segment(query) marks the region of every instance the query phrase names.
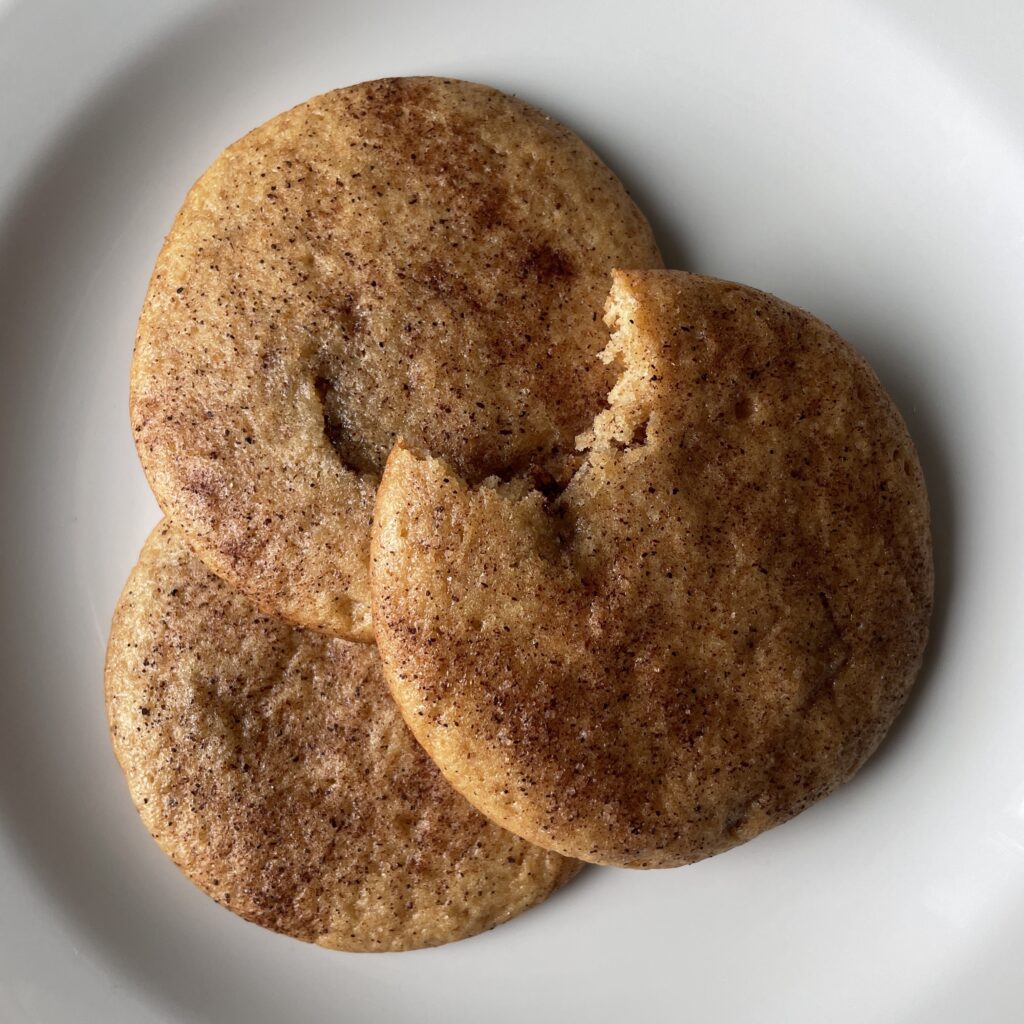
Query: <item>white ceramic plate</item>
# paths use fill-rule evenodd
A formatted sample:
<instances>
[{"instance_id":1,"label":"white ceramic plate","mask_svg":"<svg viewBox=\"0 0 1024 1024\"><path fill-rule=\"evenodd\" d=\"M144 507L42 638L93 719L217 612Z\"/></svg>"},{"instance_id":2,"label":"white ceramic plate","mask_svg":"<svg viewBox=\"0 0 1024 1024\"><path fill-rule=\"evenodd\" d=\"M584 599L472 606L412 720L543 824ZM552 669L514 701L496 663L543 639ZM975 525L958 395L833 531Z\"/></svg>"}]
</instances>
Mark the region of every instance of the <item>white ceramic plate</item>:
<instances>
[{"instance_id":1,"label":"white ceramic plate","mask_svg":"<svg viewBox=\"0 0 1024 1024\"><path fill-rule=\"evenodd\" d=\"M157 1022L625 1020L903 1022L1019 1021L1024 981L1017 967L1024 934L1024 741L1022 486L1024 367L1024 142L1019 50L1024 24L1018 4L897 3L463 2L130 3L0 3L0 450L3 478L0 728L0 1021ZM443 73L487 81L539 103L583 133L622 175L652 218L670 263L765 287L820 314L866 353L899 402L919 447L933 500L938 588L933 640L915 697L880 753L850 786L795 821L729 854L687 869L647 874L595 869L541 908L482 937L430 952L369 956L328 953L244 924L200 894L166 860L138 822L108 745L100 684L109 613L157 511L138 467L127 422L127 377L135 319L161 238L188 185L224 145L274 113L328 88L386 74Z\"/></svg>"}]
</instances>

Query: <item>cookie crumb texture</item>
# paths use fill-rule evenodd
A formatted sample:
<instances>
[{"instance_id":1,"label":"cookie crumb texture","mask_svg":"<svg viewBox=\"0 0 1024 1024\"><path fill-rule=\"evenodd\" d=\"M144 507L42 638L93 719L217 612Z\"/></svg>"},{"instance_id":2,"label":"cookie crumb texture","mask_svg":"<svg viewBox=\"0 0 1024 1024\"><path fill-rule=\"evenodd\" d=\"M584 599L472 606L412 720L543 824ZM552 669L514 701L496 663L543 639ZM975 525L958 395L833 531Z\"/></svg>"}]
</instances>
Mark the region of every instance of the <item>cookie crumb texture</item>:
<instances>
[{"instance_id":1,"label":"cookie crumb texture","mask_svg":"<svg viewBox=\"0 0 1024 1024\"><path fill-rule=\"evenodd\" d=\"M120 600L110 638L106 675L108 714L114 746L144 824L184 873L215 900L251 922L330 948L358 951L399 950L431 946L459 939L499 924L541 901L576 872L578 864L529 844L488 822L447 784L406 729L385 687L374 647L330 639L261 615L208 571L164 523L151 536Z\"/></svg>"},{"instance_id":2,"label":"cookie crumb texture","mask_svg":"<svg viewBox=\"0 0 1024 1024\"><path fill-rule=\"evenodd\" d=\"M730 283L677 272L617 273L606 316L613 333L603 357L618 375L606 408L579 439L584 462L565 490L541 492L525 479L468 484L451 464L398 448L390 458L378 493L373 552L374 616L388 682L414 732L453 784L493 820L540 845L594 862L636 867L672 866L718 853L796 814L852 775L876 747L903 703L922 659L932 602L933 574L927 497L918 458L895 407L864 360L823 323L774 297Z\"/></svg>"},{"instance_id":3,"label":"cookie crumb texture","mask_svg":"<svg viewBox=\"0 0 1024 1024\"><path fill-rule=\"evenodd\" d=\"M562 480L571 473L574 439L601 406L611 379L595 356L607 341L599 317L613 266L661 266L650 228L615 176L575 135L533 107L482 85L430 78L380 80L329 93L281 114L225 150L190 191L159 255L140 320L132 371L132 423L140 456L160 505L207 564L270 613L348 639L372 641L368 568L370 522L378 476L396 437L445 456L470 480L535 466L543 476Z\"/></svg>"}]
</instances>

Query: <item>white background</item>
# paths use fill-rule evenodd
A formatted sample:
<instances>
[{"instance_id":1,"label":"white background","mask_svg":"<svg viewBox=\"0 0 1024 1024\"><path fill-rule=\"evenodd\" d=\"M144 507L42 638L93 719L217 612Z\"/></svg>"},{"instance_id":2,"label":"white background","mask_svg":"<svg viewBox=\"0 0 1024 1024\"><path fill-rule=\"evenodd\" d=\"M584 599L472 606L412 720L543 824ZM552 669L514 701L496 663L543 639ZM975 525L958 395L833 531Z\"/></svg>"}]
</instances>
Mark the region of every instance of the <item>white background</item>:
<instances>
[{"instance_id":1,"label":"white background","mask_svg":"<svg viewBox=\"0 0 1024 1024\"><path fill-rule=\"evenodd\" d=\"M994 2L510 2L72 3L0 1L0 455L3 474L0 723L0 1022L150 1022L631 1020L897 1022L1019 1021L1024 989L1018 966L1024 937L1024 679L1021 635L1024 281L1024 6ZM135 320L162 235L189 185L223 146L266 118L314 93L374 76L443 73L485 81L536 101L584 135L622 176L651 218L670 264L766 287L822 316L866 353L903 409L922 456L934 509L938 588L933 643L915 695L882 751L850 786L793 822L729 854L687 869L647 874L592 869L544 906L484 936L434 951L375 956L328 953L247 925L216 906L183 879L139 825L106 739L101 677L108 617L143 538L159 516L135 458L127 421L127 377Z\"/></svg>"}]
</instances>

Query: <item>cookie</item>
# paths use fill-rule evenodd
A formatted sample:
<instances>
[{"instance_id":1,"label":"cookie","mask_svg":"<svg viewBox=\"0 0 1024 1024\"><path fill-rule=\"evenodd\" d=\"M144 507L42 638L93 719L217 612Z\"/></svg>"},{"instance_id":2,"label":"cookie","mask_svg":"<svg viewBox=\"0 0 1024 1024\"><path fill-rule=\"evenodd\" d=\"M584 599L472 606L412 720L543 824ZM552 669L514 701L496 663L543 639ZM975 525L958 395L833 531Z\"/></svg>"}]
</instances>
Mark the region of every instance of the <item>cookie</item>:
<instances>
[{"instance_id":1,"label":"cookie","mask_svg":"<svg viewBox=\"0 0 1024 1024\"><path fill-rule=\"evenodd\" d=\"M301 630L261 614L208 571L164 523L150 536L116 610L107 656L106 697L113 744L144 824L182 871L212 898L249 921L322 946L353 951L400 950L436 945L469 936L500 923L541 901L576 873L578 864L536 847L489 823L446 783L405 727L383 683L376 649Z\"/></svg>"},{"instance_id":2,"label":"cookie","mask_svg":"<svg viewBox=\"0 0 1024 1024\"><path fill-rule=\"evenodd\" d=\"M821 321L772 296L742 286L682 272L617 272L606 316L613 333L603 359L619 371L606 408L579 440L584 462L565 489L540 491L524 478L468 483L452 464L409 446L395 448L378 492L373 548L374 619L386 676L410 727L452 784L494 821L537 844L593 862L634 867L673 866L716 854L793 816L849 778L875 749L903 703L923 657L932 602L933 577L928 504L921 467L898 411L865 361Z\"/></svg>"},{"instance_id":3,"label":"cookie","mask_svg":"<svg viewBox=\"0 0 1024 1024\"><path fill-rule=\"evenodd\" d=\"M192 188L160 252L140 318L132 371L131 414L138 452L161 507L204 561L262 608L303 626L358 640L372 641L368 576L369 530L378 475L397 436L444 455L470 480L533 469L539 479L564 480L572 471L574 438L600 407L611 378L594 356L605 344L599 314L614 265L661 266L651 230L617 178L575 135L530 105L481 85L429 77L370 82L323 95L274 118L225 150Z\"/></svg>"}]
</instances>

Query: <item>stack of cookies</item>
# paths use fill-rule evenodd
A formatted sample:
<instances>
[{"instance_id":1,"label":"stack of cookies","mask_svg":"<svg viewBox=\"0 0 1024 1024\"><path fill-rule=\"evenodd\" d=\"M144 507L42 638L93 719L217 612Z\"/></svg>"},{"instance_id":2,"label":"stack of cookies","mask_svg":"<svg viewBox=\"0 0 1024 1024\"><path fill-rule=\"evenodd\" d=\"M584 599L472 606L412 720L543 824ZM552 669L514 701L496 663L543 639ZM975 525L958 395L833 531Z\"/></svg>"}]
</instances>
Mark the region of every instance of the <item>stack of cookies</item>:
<instances>
[{"instance_id":1,"label":"stack of cookies","mask_svg":"<svg viewBox=\"0 0 1024 1024\"><path fill-rule=\"evenodd\" d=\"M650 228L613 173L572 133L529 105L479 84L427 78L374 81L319 97L271 120L226 150L191 189L158 258L141 317L132 370L131 416L139 455L166 518L148 540L113 617L105 685L114 747L145 825L184 872L215 899L249 920L334 949L395 950L441 944L488 928L543 900L587 862L625 867L676 867L722 851L788 819L850 777L875 749L904 701L921 661L932 604L932 568L926 487L901 416L865 361L820 320L774 297L737 284L664 269Z\"/></svg>"}]
</instances>

